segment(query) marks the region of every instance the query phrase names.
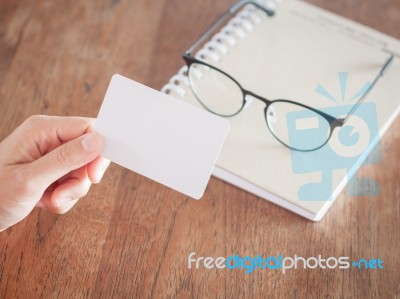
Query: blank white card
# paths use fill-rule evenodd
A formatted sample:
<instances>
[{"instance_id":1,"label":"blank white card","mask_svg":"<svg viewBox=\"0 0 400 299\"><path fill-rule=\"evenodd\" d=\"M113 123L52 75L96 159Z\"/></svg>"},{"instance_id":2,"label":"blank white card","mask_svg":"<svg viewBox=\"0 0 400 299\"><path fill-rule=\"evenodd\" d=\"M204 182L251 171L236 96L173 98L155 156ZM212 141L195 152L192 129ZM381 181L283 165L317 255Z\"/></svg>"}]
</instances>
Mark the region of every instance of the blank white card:
<instances>
[{"instance_id":1,"label":"blank white card","mask_svg":"<svg viewBox=\"0 0 400 299\"><path fill-rule=\"evenodd\" d=\"M200 199L204 192L230 126L229 121L185 103L120 75L114 75L108 88L96 122L95 129L103 138L104 144L102 156L122 166L167 186L196 199Z\"/></svg>"}]
</instances>

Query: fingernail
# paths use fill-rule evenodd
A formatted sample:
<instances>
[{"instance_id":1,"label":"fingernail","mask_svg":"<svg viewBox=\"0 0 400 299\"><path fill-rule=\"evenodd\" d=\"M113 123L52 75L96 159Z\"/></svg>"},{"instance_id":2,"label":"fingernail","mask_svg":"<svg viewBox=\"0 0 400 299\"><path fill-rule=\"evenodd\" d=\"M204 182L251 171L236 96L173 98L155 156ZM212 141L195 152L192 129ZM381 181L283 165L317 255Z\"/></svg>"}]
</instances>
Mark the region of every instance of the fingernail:
<instances>
[{"instance_id":1,"label":"fingernail","mask_svg":"<svg viewBox=\"0 0 400 299\"><path fill-rule=\"evenodd\" d=\"M72 200L72 198L64 197L66 198L63 198L57 199L57 203L58 207L61 207L68 203L70 203Z\"/></svg>"},{"instance_id":2,"label":"fingernail","mask_svg":"<svg viewBox=\"0 0 400 299\"><path fill-rule=\"evenodd\" d=\"M102 178L104 173L102 172L98 173L95 175L95 181L92 183L97 184L100 182Z\"/></svg>"},{"instance_id":3,"label":"fingernail","mask_svg":"<svg viewBox=\"0 0 400 299\"><path fill-rule=\"evenodd\" d=\"M105 164L101 165L101 166L97 174L96 175L96 183L99 183L103 177L109 165L109 163Z\"/></svg>"},{"instance_id":4,"label":"fingernail","mask_svg":"<svg viewBox=\"0 0 400 299\"><path fill-rule=\"evenodd\" d=\"M94 152L98 150L100 146L99 137L94 133L90 133L85 135L81 142L83 149L87 152Z\"/></svg>"}]
</instances>

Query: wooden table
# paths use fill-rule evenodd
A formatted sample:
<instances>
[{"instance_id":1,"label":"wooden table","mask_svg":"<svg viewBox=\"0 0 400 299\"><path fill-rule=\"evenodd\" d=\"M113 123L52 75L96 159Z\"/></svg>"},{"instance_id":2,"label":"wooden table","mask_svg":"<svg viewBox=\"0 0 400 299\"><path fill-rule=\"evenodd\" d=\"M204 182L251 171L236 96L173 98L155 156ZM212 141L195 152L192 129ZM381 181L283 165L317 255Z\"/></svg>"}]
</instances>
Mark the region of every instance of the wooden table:
<instances>
[{"instance_id":1,"label":"wooden table","mask_svg":"<svg viewBox=\"0 0 400 299\"><path fill-rule=\"evenodd\" d=\"M381 184L381 197L350 197L343 193L323 220L318 223L311 222L219 180L212 177L203 200L196 201L113 164L101 184L93 187L89 195L80 201L69 214L58 216L36 209L28 218L0 235L0 297L17 298L129 297L202 298L255 298L370 297L391 298L400 291L400 183L400 118L382 140L383 160L379 165L363 167L358 175L373 178ZM112 73L120 73L159 89L182 64L181 54L207 26L234 1L184 0L97 1L2 0L0 6L0 140L31 114L96 116ZM228 256L235 253L246 255L282 253L287 256L348 256L356 258L381 258L384 262L384 270L333 269L293 270L283 274L279 271L257 270L247 276L242 270L188 269L187 258L193 250L197 256ZM400 39L400 2L396 0L377 1L373 0L348 1L310 0L315 4L375 28Z\"/></svg>"}]
</instances>

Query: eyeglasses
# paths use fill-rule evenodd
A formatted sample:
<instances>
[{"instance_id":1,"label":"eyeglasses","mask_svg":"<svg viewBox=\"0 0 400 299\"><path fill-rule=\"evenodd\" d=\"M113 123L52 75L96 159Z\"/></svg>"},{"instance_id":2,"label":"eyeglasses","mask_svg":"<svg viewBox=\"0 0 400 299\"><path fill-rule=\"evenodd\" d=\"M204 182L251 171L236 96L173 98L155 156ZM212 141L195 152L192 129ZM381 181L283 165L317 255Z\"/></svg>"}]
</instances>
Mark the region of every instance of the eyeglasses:
<instances>
[{"instance_id":1,"label":"eyeglasses","mask_svg":"<svg viewBox=\"0 0 400 299\"><path fill-rule=\"evenodd\" d=\"M240 1L217 19L182 56L188 67L188 76L190 88L201 105L211 113L224 117L232 117L239 113L255 99L262 101L265 105L263 113L269 130L278 141L288 148L299 151L312 151L323 147L329 140L335 128L343 126L348 119L367 96L387 69L393 60L393 54L387 59L376 77L344 118L336 118L321 111L298 102L284 99L269 100L246 89L235 79L229 74L218 68L192 56L193 51L209 39L211 34L229 18L245 5L251 4L265 13L269 16L273 16L273 12L253 1ZM311 119L318 129L307 130L308 133L296 134L293 125L300 114L302 118Z\"/></svg>"}]
</instances>

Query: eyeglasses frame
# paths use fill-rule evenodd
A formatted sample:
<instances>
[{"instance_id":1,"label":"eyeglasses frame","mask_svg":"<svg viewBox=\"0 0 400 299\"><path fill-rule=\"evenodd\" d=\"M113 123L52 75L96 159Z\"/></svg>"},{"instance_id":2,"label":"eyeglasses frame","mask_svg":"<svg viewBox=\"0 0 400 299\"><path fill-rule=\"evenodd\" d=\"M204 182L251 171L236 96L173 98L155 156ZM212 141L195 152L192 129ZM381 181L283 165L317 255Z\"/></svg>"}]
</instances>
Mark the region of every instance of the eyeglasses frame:
<instances>
[{"instance_id":1,"label":"eyeglasses frame","mask_svg":"<svg viewBox=\"0 0 400 299\"><path fill-rule=\"evenodd\" d=\"M284 99L280 99L270 100L264 97L258 95L242 87L242 85L233 77L224 71L204 61L198 59L192 56L192 52L206 41L210 36L226 19L234 14L244 6L250 4L261 10L270 17L274 16L274 11L270 10L251 0L242 0L232 6L213 23L209 27L182 56L187 65L188 69L188 77L190 67L194 64L201 64L223 74L233 81L241 90L243 97L242 107L237 112L230 115L225 115L219 114L211 110L201 101L193 90L194 95L203 107L208 111L216 115L224 117L232 117L240 113L246 105L247 101L246 97L250 96L261 101L266 105L264 109L264 115L268 129L275 138L277 140L286 147L301 152L308 152L320 149L322 147L329 142L335 128L343 126L348 119L365 99L381 77L382 77L395 57L392 53L382 67L379 73L363 94L353 106L346 116L342 118L336 118L322 111L298 102ZM330 124L330 132L326 141L321 145L312 149L297 149L285 143L279 138L275 134L268 124L267 113L268 108L271 104L281 102L293 104L310 110L324 118ZM189 78L190 87L192 88Z\"/></svg>"}]
</instances>

